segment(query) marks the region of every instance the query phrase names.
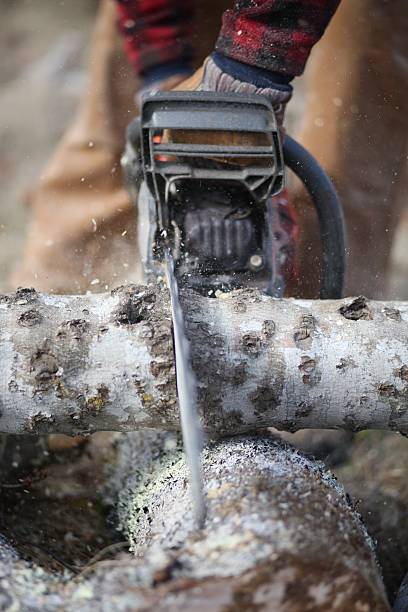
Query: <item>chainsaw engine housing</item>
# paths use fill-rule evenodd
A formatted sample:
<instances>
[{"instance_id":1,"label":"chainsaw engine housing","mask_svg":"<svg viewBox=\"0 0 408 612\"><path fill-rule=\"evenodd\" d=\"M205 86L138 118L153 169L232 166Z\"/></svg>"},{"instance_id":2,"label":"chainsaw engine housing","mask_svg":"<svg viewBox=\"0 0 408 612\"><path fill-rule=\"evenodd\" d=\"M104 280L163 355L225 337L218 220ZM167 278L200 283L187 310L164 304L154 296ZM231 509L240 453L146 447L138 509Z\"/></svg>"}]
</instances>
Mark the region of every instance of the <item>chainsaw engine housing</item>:
<instances>
[{"instance_id":1,"label":"chainsaw engine housing","mask_svg":"<svg viewBox=\"0 0 408 612\"><path fill-rule=\"evenodd\" d=\"M282 190L284 182L284 167L279 132L272 106L265 97L207 92L172 92L156 94L144 100L140 118L132 123L129 130L126 168L129 182L134 184L143 177L145 183L138 196L139 238L144 246L142 256L147 274L159 274L164 246L171 251L179 281L205 291L255 285L275 295L281 294L281 281L276 274L276 265L273 261L270 198Z\"/></svg>"}]
</instances>

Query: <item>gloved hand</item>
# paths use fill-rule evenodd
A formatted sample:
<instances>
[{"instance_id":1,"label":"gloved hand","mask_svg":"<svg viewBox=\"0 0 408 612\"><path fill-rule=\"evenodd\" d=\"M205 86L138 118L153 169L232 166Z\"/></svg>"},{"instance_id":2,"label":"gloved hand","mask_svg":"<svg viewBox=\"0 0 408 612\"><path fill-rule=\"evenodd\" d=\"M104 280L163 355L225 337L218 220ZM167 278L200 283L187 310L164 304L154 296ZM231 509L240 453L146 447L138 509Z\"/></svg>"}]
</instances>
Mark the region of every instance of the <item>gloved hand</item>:
<instances>
[{"instance_id":1,"label":"gloved hand","mask_svg":"<svg viewBox=\"0 0 408 612\"><path fill-rule=\"evenodd\" d=\"M191 76L186 79L185 76L175 75L162 81L153 82L139 90L135 98L136 103L139 109L144 96L153 94L160 91L178 90L183 91L212 91L229 93L256 94L262 95L271 101L274 109L276 118L279 126L282 127L286 105L290 100L292 96L292 89L290 86L282 87L278 85L275 87L260 87L244 81L239 80L227 73L222 71L217 65L211 56L205 60L203 65Z\"/></svg>"},{"instance_id":2,"label":"gloved hand","mask_svg":"<svg viewBox=\"0 0 408 612\"><path fill-rule=\"evenodd\" d=\"M203 67L196 71L194 75L176 86L175 90L191 90L212 91L230 93L255 94L263 95L272 103L279 126L283 124L285 108L292 96L292 91L291 87L280 89L278 85L276 88L270 87L258 87L250 83L238 80L220 69L217 65L211 55L204 63Z\"/></svg>"}]
</instances>

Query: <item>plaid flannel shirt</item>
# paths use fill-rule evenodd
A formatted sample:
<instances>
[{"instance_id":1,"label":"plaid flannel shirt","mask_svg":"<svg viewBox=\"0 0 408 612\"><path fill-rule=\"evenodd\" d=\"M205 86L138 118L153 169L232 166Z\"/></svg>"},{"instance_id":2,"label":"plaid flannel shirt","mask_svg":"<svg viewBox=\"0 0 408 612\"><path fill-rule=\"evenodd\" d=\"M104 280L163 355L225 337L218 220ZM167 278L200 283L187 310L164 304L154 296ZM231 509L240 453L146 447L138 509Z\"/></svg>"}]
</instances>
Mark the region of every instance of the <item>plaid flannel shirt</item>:
<instances>
[{"instance_id":1,"label":"plaid flannel shirt","mask_svg":"<svg viewBox=\"0 0 408 612\"><path fill-rule=\"evenodd\" d=\"M125 39L125 51L137 74L143 76L150 70L162 64L190 64L193 56L193 45L192 40L194 29L194 0L117 0L119 16L119 27Z\"/></svg>"},{"instance_id":2,"label":"plaid flannel shirt","mask_svg":"<svg viewBox=\"0 0 408 612\"><path fill-rule=\"evenodd\" d=\"M216 44L216 50L226 56L247 64L292 77L302 74L313 45L319 40L341 0L235 0L233 8L225 12L219 37ZM139 75L143 75L160 64L189 64L193 55L193 26L194 0L117 0L118 4L120 28L125 37L125 47L129 58Z\"/></svg>"}]
</instances>

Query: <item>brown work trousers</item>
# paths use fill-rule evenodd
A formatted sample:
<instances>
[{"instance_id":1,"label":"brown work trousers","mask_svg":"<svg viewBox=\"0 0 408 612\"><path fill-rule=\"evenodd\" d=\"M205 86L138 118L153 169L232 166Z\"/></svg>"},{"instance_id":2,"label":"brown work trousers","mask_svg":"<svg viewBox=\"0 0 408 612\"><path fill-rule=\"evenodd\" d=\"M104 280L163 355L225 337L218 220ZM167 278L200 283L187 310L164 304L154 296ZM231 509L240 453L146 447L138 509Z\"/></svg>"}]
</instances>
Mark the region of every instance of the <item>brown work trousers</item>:
<instances>
[{"instance_id":1,"label":"brown work trousers","mask_svg":"<svg viewBox=\"0 0 408 612\"><path fill-rule=\"evenodd\" d=\"M309 67L303 127L299 139L315 155L335 181L344 203L349 235L347 293L365 293L372 297L383 295L391 245L402 204L407 195L406 156L408 114L407 78L408 48L408 15L404 0L344 0L323 39L313 52ZM101 0L90 56L90 81L76 117L49 162L39 184L31 194L32 215L24 254L12 278L12 285L29 285L48 292L72 292L99 291L140 277L136 238L136 214L123 187L120 163L126 126L136 113L134 98L138 84L121 50L121 42L117 33L114 0ZM318 240L309 201L296 185L292 191L299 208L301 228L300 291L303 295L316 295ZM221 13L232 1L200 0L198 4L197 66L212 49L219 27Z\"/></svg>"}]
</instances>

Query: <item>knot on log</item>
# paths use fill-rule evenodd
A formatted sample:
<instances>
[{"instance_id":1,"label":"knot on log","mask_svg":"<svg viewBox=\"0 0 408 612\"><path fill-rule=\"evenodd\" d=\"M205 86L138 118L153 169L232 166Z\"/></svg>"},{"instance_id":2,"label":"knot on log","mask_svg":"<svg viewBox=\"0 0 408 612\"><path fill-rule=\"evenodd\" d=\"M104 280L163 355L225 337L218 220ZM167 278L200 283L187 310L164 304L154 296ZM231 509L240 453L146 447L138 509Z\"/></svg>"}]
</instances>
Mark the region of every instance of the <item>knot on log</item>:
<instances>
[{"instance_id":1,"label":"knot on log","mask_svg":"<svg viewBox=\"0 0 408 612\"><path fill-rule=\"evenodd\" d=\"M90 328L90 323L84 319L79 318L65 321L61 324L57 330L56 335L57 339L65 339L70 336L72 339L79 340L87 333Z\"/></svg>"},{"instance_id":2,"label":"knot on log","mask_svg":"<svg viewBox=\"0 0 408 612\"><path fill-rule=\"evenodd\" d=\"M339 309L340 314L345 318L351 320L372 320L373 316L368 304L367 298L360 296L352 301L350 304L344 305Z\"/></svg>"},{"instance_id":3,"label":"knot on log","mask_svg":"<svg viewBox=\"0 0 408 612\"><path fill-rule=\"evenodd\" d=\"M35 351L31 359L31 370L34 374L35 378L38 383L46 383L52 379L59 369L57 357L49 350L46 341L43 346Z\"/></svg>"},{"instance_id":4,"label":"knot on log","mask_svg":"<svg viewBox=\"0 0 408 612\"><path fill-rule=\"evenodd\" d=\"M131 285L126 287L122 286L112 291L112 295L117 295L120 299L120 304L118 309L114 312L113 321L120 325L133 325L141 322L149 317L149 313L154 307L156 300L156 292L153 287L143 286Z\"/></svg>"},{"instance_id":5,"label":"knot on log","mask_svg":"<svg viewBox=\"0 0 408 612\"><path fill-rule=\"evenodd\" d=\"M9 305L24 305L33 303L38 300L38 294L34 288L27 288L19 287L14 294L4 295L0 295L0 303L5 303Z\"/></svg>"},{"instance_id":6,"label":"knot on log","mask_svg":"<svg viewBox=\"0 0 408 612\"><path fill-rule=\"evenodd\" d=\"M401 322L402 319L400 310L397 308L384 307L383 312L387 318L398 322Z\"/></svg>"},{"instance_id":7,"label":"knot on log","mask_svg":"<svg viewBox=\"0 0 408 612\"><path fill-rule=\"evenodd\" d=\"M36 308L31 308L20 315L18 319L18 324L23 327L33 327L39 324L44 320L40 312Z\"/></svg>"},{"instance_id":8,"label":"knot on log","mask_svg":"<svg viewBox=\"0 0 408 612\"><path fill-rule=\"evenodd\" d=\"M298 326L294 333L294 340L296 344L310 338L313 333L315 329L316 324L315 319L312 314L303 314Z\"/></svg>"}]
</instances>

